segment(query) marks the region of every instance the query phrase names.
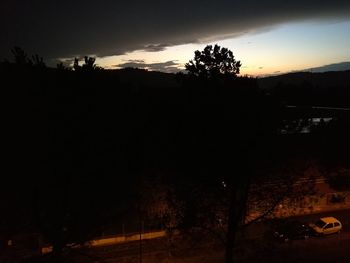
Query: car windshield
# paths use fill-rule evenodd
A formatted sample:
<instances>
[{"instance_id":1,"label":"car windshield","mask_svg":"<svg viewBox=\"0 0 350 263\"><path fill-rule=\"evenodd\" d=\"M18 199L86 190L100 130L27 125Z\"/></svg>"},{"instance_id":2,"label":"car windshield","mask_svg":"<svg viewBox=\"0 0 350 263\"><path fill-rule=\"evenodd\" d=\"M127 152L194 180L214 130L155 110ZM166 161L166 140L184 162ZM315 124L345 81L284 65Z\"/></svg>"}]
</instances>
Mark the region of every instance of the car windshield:
<instances>
[{"instance_id":1,"label":"car windshield","mask_svg":"<svg viewBox=\"0 0 350 263\"><path fill-rule=\"evenodd\" d=\"M327 224L323 221L321 220L317 220L319 221L315 222L315 225L320 228L322 228Z\"/></svg>"}]
</instances>

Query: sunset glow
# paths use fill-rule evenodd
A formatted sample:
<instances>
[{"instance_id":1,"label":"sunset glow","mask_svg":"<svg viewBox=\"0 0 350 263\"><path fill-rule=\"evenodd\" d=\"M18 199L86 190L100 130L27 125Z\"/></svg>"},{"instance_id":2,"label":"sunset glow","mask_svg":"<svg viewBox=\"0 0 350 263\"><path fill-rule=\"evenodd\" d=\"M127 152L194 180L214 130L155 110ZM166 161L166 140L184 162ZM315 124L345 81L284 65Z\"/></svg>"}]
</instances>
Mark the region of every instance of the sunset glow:
<instances>
[{"instance_id":1,"label":"sunset glow","mask_svg":"<svg viewBox=\"0 0 350 263\"><path fill-rule=\"evenodd\" d=\"M319 23L313 22L303 22L283 25L255 34L247 34L240 37L206 43L181 45L169 47L162 51L156 52L148 52L140 50L118 56L110 56L97 59L98 64L107 68L116 68L116 65L127 63L136 63L135 68L142 60L144 64L159 63L164 63L172 60L178 70L183 70L186 62L193 58L194 51L203 49L205 45L217 43L222 46L227 47L233 51L236 58L242 62L241 75L258 75L276 74L307 69L311 68L339 62L350 61L350 20L347 21L331 21ZM174 69L167 70L164 67L164 71L174 72Z\"/></svg>"}]
</instances>

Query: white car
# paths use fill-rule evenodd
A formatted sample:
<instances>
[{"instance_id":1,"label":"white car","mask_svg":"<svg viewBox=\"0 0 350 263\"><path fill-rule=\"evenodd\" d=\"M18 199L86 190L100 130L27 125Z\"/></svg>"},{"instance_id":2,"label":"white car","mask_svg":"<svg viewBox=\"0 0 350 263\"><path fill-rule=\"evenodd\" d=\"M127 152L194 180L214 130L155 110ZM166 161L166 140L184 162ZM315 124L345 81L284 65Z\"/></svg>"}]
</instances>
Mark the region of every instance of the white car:
<instances>
[{"instance_id":1,"label":"white car","mask_svg":"<svg viewBox=\"0 0 350 263\"><path fill-rule=\"evenodd\" d=\"M342 226L341 222L337 219L333 217L322 217L324 218L320 218L317 222L309 224L310 227L312 228L316 235L326 235L336 233L340 233Z\"/></svg>"}]
</instances>

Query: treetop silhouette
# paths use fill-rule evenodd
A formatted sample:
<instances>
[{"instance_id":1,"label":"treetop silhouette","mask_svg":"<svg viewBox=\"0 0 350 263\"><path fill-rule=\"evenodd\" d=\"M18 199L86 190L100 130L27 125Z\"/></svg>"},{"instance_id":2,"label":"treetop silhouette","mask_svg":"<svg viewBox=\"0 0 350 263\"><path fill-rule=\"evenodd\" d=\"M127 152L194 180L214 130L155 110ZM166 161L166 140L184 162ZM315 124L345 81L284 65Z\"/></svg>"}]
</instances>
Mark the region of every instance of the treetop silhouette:
<instances>
[{"instance_id":1,"label":"treetop silhouette","mask_svg":"<svg viewBox=\"0 0 350 263\"><path fill-rule=\"evenodd\" d=\"M73 69L76 71L87 71L102 70L103 68L96 65L95 62L96 58L87 56L85 56L84 59L84 63L81 67L79 64L79 59L77 58L74 59Z\"/></svg>"},{"instance_id":2,"label":"treetop silhouette","mask_svg":"<svg viewBox=\"0 0 350 263\"><path fill-rule=\"evenodd\" d=\"M31 66L44 68L47 66L46 65L42 57L41 58L38 54L32 55L32 59L30 59L25 51L21 48L17 46L15 46L11 51L14 57L15 63L16 65L23 66Z\"/></svg>"},{"instance_id":3,"label":"treetop silhouette","mask_svg":"<svg viewBox=\"0 0 350 263\"><path fill-rule=\"evenodd\" d=\"M215 46L209 45L206 46L203 51L196 50L194 59L185 64L186 69L190 75L207 78L214 78L223 75L235 77L240 73L241 62L235 60L234 56L231 50L220 46L216 44Z\"/></svg>"}]
</instances>

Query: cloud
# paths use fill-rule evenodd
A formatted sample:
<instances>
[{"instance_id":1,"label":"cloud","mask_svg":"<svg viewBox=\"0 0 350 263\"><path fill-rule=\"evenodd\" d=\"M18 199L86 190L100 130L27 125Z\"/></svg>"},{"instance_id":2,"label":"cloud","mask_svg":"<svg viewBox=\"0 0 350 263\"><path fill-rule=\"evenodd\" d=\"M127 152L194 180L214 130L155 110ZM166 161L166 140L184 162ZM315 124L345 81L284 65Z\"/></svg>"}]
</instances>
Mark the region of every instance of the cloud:
<instances>
[{"instance_id":1,"label":"cloud","mask_svg":"<svg viewBox=\"0 0 350 263\"><path fill-rule=\"evenodd\" d=\"M75 60L75 58L61 58L57 59L57 62L62 62L64 65L69 66L73 65L73 64ZM79 61L83 61L81 60L83 59L79 58L78 57Z\"/></svg>"},{"instance_id":2,"label":"cloud","mask_svg":"<svg viewBox=\"0 0 350 263\"><path fill-rule=\"evenodd\" d=\"M149 44L151 45L146 45L143 50L145 51L152 52L156 52L165 50L169 45L170 44Z\"/></svg>"},{"instance_id":3,"label":"cloud","mask_svg":"<svg viewBox=\"0 0 350 263\"><path fill-rule=\"evenodd\" d=\"M141 60L128 60L127 62L115 65L114 66L114 67L121 68L127 68L129 67L134 68L147 69L153 71L158 71L172 73L179 72L180 70L181 65L174 60L174 61L161 62L157 63L145 63L145 61Z\"/></svg>"},{"instance_id":4,"label":"cloud","mask_svg":"<svg viewBox=\"0 0 350 263\"><path fill-rule=\"evenodd\" d=\"M0 32L2 41L0 43L0 57L10 57L10 49L15 45L21 46L29 53L37 53L47 58L73 57L88 54L94 54L99 57L104 56L117 55L136 50L158 51L170 46L189 43L203 43L250 33L260 32L282 24L295 21L333 19L350 19L350 0L336 0L332 1L320 0L296 0L292 1L270 0L263 1L251 0L240 1L236 0L191 0L166 1L152 0L117 1L113 0L98 1L86 0L69 0L54 1L40 0L32 1L10 0L3 0L0 5Z\"/></svg>"}]
</instances>

